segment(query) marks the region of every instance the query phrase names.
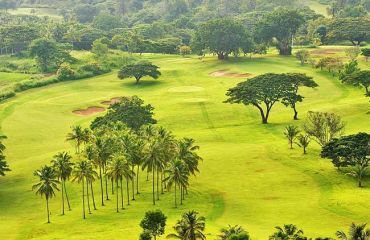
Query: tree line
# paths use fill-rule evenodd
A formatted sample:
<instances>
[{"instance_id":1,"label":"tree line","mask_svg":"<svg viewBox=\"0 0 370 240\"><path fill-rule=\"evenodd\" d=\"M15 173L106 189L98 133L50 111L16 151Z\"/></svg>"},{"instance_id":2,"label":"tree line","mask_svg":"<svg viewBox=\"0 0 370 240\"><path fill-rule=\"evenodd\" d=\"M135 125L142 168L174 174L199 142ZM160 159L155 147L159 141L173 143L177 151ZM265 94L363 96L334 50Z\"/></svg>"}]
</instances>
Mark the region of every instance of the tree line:
<instances>
[{"instance_id":1,"label":"tree line","mask_svg":"<svg viewBox=\"0 0 370 240\"><path fill-rule=\"evenodd\" d=\"M156 121L153 117L153 107L145 104L139 97L123 97L121 101L112 105L106 115L98 118L93 121L90 128L85 128L75 125L65 139L74 143L77 161L72 161L72 155L65 151L57 153L51 161L51 165L46 165L33 173L40 181L33 185L33 189L38 195L45 197L47 209L48 222L50 222L49 205L49 200L55 196L57 191L61 191L62 214L65 214L65 203L71 210L66 184L69 180L80 184L82 195L82 217L86 219L86 211L90 214L97 209L97 203L94 192L95 186L94 182L99 181L100 198L101 206L105 206L105 201L116 195L116 212L124 208L124 200L126 205L130 205L130 200L135 200L135 196L140 194L139 174L144 172L148 181L152 180L152 201L154 206L159 199L161 195L173 189L175 207L183 203L187 195L191 177L199 172L199 164L202 159L196 152L199 148L191 138L176 139L171 132L162 127L154 125Z\"/></svg>"},{"instance_id":2,"label":"tree line","mask_svg":"<svg viewBox=\"0 0 370 240\"><path fill-rule=\"evenodd\" d=\"M166 238L170 239L191 240L205 240L210 234L206 234L206 218L203 216L199 216L198 212L193 210L183 213L181 217L173 227L173 233L167 234ZM144 217L139 225L143 228L143 232L139 235L139 240L149 240L153 239L155 240L159 237L165 234L167 217L159 210L155 210L146 212ZM305 236L304 231L293 224L285 224L282 226L276 226L275 231L269 236L269 240L307 240L312 238ZM368 240L370 237L370 229L365 226L368 224L359 224L351 223L348 233L339 229L335 234L337 239L346 240L352 239L353 240ZM220 229L220 231L214 239L221 240L251 240L252 238L249 233L249 232L239 225L228 225L227 227ZM324 239L328 240L332 240L335 238L327 237L316 237L315 240L320 240Z\"/></svg>"}]
</instances>

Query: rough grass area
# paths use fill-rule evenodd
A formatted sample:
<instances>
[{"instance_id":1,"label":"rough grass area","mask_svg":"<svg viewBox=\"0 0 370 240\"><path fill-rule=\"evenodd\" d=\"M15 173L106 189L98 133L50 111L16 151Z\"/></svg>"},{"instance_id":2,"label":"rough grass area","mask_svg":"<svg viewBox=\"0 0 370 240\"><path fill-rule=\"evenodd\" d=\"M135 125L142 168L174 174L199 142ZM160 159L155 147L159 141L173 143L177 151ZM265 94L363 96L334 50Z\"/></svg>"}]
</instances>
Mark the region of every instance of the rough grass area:
<instances>
[{"instance_id":1,"label":"rough grass area","mask_svg":"<svg viewBox=\"0 0 370 240\"><path fill-rule=\"evenodd\" d=\"M335 230L346 229L351 222L368 222L370 214L370 178L364 181L365 188L359 189L355 180L338 172L328 160L319 159L319 145L314 143L309 147L307 156L302 154L302 150L296 146L291 151L282 132L287 124L301 125L304 121L305 113L310 110L336 112L347 122L346 133L370 132L369 99L364 97L364 90L342 84L326 72L313 69L308 65L303 66L293 57L279 57L274 54L251 59L243 58L219 61L213 57L207 57L201 61L197 57L185 58L178 56L144 54L142 58L150 60L161 67L162 75L159 80L153 81L144 78L137 86L133 79L119 80L114 73L85 80L61 83L21 93L14 98L0 105L0 117L1 133L8 135L6 156L12 169L8 176L0 178L0 234L2 239L66 239L122 239L135 240L141 231L138 223L148 209L161 209L168 217L167 234L171 231L173 225L184 211L194 208L207 218L208 239L215 239L220 228L230 224L239 224L246 228L254 239L266 239L274 230L274 226L289 223L297 224L310 237L334 237ZM60 216L60 193L51 202L52 224L46 224L45 201L31 191L32 184L37 180L33 175L33 171L49 161L55 153L66 149L73 153L74 147L64 139L73 124L88 126L92 119L102 113L82 117L71 112L76 109L94 106L115 97L137 95L155 107L155 117L159 123L174 132L178 137L193 137L201 147L200 154L204 159L198 177L192 179L189 195L184 205L177 209L173 208L173 194L165 193L154 208L151 203L151 183L145 181L145 173L141 173L141 194L120 214L115 213L115 200L108 201L105 207L98 206L98 210L87 216L87 220L82 220L82 205L80 185L68 183L72 211ZM233 72L248 73L255 75L267 72L303 72L313 77L320 86L316 89L305 89L301 92L306 98L298 107L301 121L292 121L292 110L278 103L273 109L269 125L261 125L259 113L255 108L223 103L226 90L244 79L237 78L215 78L208 74L221 69L228 69ZM370 63L361 62L361 66L369 69ZM97 182L95 193L100 194Z\"/></svg>"}]
</instances>

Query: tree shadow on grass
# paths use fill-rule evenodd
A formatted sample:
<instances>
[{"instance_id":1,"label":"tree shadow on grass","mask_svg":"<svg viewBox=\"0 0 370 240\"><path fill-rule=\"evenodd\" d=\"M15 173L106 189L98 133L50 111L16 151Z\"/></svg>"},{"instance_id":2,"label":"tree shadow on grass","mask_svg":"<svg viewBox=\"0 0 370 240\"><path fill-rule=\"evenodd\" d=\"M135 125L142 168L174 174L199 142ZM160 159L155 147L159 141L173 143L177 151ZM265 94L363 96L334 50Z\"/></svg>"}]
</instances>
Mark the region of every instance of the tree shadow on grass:
<instances>
[{"instance_id":1,"label":"tree shadow on grass","mask_svg":"<svg viewBox=\"0 0 370 240\"><path fill-rule=\"evenodd\" d=\"M122 83L122 87L123 86L131 88L143 88L159 86L160 85L164 83L158 80L140 80L139 83L137 83L134 81L127 81Z\"/></svg>"}]
</instances>

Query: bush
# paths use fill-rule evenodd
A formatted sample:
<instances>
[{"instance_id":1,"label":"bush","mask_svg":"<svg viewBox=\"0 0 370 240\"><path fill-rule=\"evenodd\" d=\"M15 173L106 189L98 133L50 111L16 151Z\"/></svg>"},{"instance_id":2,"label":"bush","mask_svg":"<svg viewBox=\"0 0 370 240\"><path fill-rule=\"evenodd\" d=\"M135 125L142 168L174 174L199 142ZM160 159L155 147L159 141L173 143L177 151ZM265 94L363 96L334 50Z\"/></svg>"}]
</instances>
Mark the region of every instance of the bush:
<instances>
[{"instance_id":1,"label":"bush","mask_svg":"<svg viewBox=\"0 0 370 240\"><path fill-rule=\"evenodd\" d=\"M191 53L191 48L189 46L183 45L185 46L180 46L179 51L179 53L183 56L187 55Z\"/></svg>"},{"instance_id":2,"label":"bush","mask_svg":"<svg viewBox=\"0 0 370 240\"><path fill-rule=\"evenodd\" d=\"M8 91L0 92L0 102L4 101L5 100L15 96L16 95L14 91L10 91L10 90Z\"/></svg>"},{"instance_id":3,"label":"bush","mask_svg":"<svg viewBox=\"0 0 370 240\"><path fill-rule=\"evenodd\" d=\"M75 75L75 73L73 69L72 69L68 63L63 63L59 68L57 72L57 76L58 80L70 80L74 79Z\"/></svg>"},{"instance_id":4,"label":"bush","mask_svg":"<svg viewBox=\"0 0 370 240\"><path fill-rule=\"evenodd\" d=\"M91 63L84 65L79 68L79 72L89 72L94 74L95 75L103 74L108 72L111 70L107 69L103 69L100 64L96 63L98 62L95 62Z\"/></svg>"}]
</instances>

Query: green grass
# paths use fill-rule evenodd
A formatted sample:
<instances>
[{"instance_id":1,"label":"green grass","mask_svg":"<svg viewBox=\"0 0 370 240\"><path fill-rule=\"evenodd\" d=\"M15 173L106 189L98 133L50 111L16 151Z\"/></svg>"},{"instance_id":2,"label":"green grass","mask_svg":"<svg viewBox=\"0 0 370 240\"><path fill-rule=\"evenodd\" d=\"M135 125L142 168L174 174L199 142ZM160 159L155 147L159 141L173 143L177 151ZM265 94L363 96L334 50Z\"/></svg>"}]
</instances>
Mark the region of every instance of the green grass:
<instances>
[{"instance_id":1,"label":"green grass","mask_svg":"<svg viewBox=\"0 0 370 240\"><path fill-rule=\"evenodd\" d=\"M290 150L287 142L282 133L285 126L289 124L301 125L308 110L328 111L340 114L347 123L346 134L362 131L370 132L369 117L369 100L365 98L363 89L343 85L329 74L313 69L309 65L302 67L294 57L278 57L272 54L252 59L244 58L219 61L212 57L200 60L196 57L185 58L177 56L146 54L141 57L148 59L161 66L162 76L159 81L143 80L140 85L135 85L133 80L117 80L116 72L89 79L62 83L21 93L14 98L0 105L0 130L9 137L6 143L8 160L13 171L0 179L0 235L4 239L66 239L136 239L140 232L139 222L147 210L160 208L168 217L167 233L171 232L171 227L184 211L194 208L206 217L208 238L214 240L220 228L228 224L239 224L244 226L254 239L266 239L274 230L274 226L292 222L305 230L308 237L332 236L337 229L346 229L351 222L369 222L370 210L370 179L365 180L365 188L359 189L354 179L337 172L330 162L319 158L319 146L313 143L309 149L309 154L304 156L301 149ZM184 205L174 210L172 194L165 194L154 208L151 204L151 183L145 181L145 174L141 174L142 193L132 205L119 214L115 213L115 204L112 200L105 206L87 216L87 220L82 220L80 189L79 185L68 183L69 193L73 210L60 217L60 195L51 201L52 224L46 224L45 201L31 192L31 186L36 180L32 174L34 170L47 163L55 153L66 149L72 152L74 147L64 140L72 124L88 125L96 115L89 117L76 116L71 112L75 109L98 105L101 101L124 95L138 95L155 107L155 116L160 124L171 130L179 137L193 137L201 147L200 154L205 160L200 167L201 173L191 181L190 194ZM226 90L244 79L210 77L209 73L222 69L256 75L267 72L304 72L314 77L320 87L314 90L304 88L305 101L299 105L300 121L292 121L292 111L280 104L273 109L269 125L261 125L258 111L252 107L224 104ZM361 66L369 68L370 64L362 62Z\"/></svg>"},{"instance_id":2,"label":"green grass","mask_svg":"<svg viewBox=\"0 0 370 240\"><path fill-rule=\"evenodd\" d=\"M328 6L320 3L318 0L309 0L307 4L307 6L308 6L317 13L320 14L321 14L326 17L328 16L327 9Z\"/></svg>"},{"instance_id":3,"label":"green grass","mask_svg":"<svg viewBox=\"0 0 370 240\"><path fill-rule=\"evenodd\" d=\"M50 17L56 19L62 19L62 16L58 14L58 13L57 9L51 8L39 8L21 7L23 8L18 8L13 10L9 10L10 15L11 14L18 15L35 15L41 17L46 17L44 16Z\"/></svg>"}]
</instances>

